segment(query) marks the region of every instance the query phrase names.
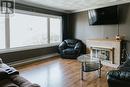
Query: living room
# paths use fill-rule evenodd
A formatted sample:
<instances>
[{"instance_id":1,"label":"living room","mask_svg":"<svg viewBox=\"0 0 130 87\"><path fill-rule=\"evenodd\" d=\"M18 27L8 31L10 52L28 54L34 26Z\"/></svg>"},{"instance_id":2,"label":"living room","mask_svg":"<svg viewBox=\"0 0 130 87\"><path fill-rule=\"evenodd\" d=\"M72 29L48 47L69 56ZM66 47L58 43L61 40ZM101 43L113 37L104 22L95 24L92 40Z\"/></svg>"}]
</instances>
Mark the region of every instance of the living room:
<instances>
[{"instance_id":1,"label":"living room","mask_svg":"<svg viewBox=\"0 0 130 87\"><path fill-rule=\"evenodd\" d=\"M130 61L129 57L130 51L130 33L130 0L73 0L68 1L64 0L14 0L0 0L1 7L0 18L0 87L124 87L130 87L129 80L130 82Z\"/></svg>"}]
</instances>

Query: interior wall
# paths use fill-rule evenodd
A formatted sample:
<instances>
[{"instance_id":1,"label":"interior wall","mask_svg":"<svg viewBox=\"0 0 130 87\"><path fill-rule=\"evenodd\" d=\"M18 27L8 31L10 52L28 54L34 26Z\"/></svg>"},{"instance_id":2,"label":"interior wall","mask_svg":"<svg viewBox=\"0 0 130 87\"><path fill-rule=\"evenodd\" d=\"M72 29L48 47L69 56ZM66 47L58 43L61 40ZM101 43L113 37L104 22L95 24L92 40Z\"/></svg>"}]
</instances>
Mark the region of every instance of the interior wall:
<instances>
[{"instance_id":1,"label":"interior wall","mask_svg":"<svg viewBox=\"0 0 130 87\"><path fill-rule=\"evenodd\" d=\"M40 56L48 55L50 54L57 53L57 46L50 46L52 47L47 47L35 49L24 50L12 52L4 53L0 54L0 58L2 58L5 63L8 63L17 61L26 59L35 57ZM17 3L16 2L15 8L17 9L29 11L41 13L47 14L56 15L62 16L63 20L62 23L63 21L63 30L65 33L66 29L65 31L66 27L64 26L67 26L67 14L60 12L49 10L41 8L39 8L31 6L21 4ZM63 38L65 38L64 36Z\"/></svg>"},{"instance_id":2,"label":"interior wall","mask_svg":"<svg viewBox=\"0 0 130 87\"><path fill-rule=\"evenodd\" d=\"M71 18L70 16L70 26L69 28L71 37L69 38L76 38L82 40L85 44L87 39L102 38L115 38L115 37L118 33L118 26L117 24L111 25L98 25L90 26L88 20L88 15L87 11L85 11L81 12L72 14L70 14ZM119 5L119 12L120 16L119 14L120 18L119 16L120 20L119 27L119 32L121 36L125 36L126 41L127 39L128 49L130 53L130 43L129 45L130 37L130 2L129 4Z\"/></svg>"}]
</instances>

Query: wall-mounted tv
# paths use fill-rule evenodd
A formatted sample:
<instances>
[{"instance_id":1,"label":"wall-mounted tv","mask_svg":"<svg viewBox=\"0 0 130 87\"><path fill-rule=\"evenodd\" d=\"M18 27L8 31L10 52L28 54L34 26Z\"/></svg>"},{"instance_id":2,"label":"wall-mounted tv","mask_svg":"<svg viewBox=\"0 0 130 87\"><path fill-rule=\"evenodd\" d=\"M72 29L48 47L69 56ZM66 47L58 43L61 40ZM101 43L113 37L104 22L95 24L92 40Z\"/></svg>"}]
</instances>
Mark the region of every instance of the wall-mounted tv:
<instances>
[{"instance_id":1,"label":"wall-mounted tv","mask_svg":"<svg viewBox=\"0 0 130 87\"><path fill-rule=\"evenodd\" d=\"M118 24L118 10L117 6L112 6L108 7L102 8L90 10L88 12L89 20L89 24L92 25L105 25L114 24Z\"/></svg>"}]
</instances>

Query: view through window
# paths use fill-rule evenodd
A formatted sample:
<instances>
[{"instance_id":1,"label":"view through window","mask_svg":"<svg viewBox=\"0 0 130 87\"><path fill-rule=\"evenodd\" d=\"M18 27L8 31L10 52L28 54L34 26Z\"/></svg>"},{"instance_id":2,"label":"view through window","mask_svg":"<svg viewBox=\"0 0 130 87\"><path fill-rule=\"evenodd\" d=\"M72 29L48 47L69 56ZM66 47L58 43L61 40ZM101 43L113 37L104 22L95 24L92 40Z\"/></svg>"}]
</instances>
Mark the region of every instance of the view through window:
<instances>
[{"instance_id":1,"label":"view through window","mask_svg":"<svg viewBox=\"0 0 130 87\"><path fill-rule=\"evenodd\" d=\"M40 45L45 46L43 45L52 46L54 44L59 44L62 40L62 20L61 16L45 15L45 14L43 15L38 13L34 14L31 12L31 14L20 13L16 13L12 16L8 16L8 18L2 17L0 17L0 36L0 49L5 49L7 43L9 44L8 48L25 47L31 46L33 47L38 45L42 46ZM8 34L10 35L6 35L5 31L10 33ZM8 37L10 39L8 39L4 37ZM4 28L6 27L4 26L10 26L8 27ZM6 23L7 22L9 23Z\"/></svg>"},{"instance_id":2,"label":"view through window","mask_svg":"<svg viewBox=\"0 0 130 87\"><path fill-rule=\"evenodd\" d=\"M27 46L32 45L36 45L47 44L47 18L45 17L34 16L30 15L20 14L15 14L15 16L12 16L10 19L10 46L11 48L16 47Z\"/></svg>"},{"instance_id":3,"label":"view through window","mask_svg":"<svg viewBox=\"0 0 130 87\"><path fill-rule=\"evenodd\" d=\"M60 42L61 37L58 36L61 36L61 20L54 18L50 18L50 43L53 43Z\"/></svg>"},{"instance_id":4,"label":"view through window","mask_svg":"<svg viewBox=\"0 0 130 87\"><path fill-rule=\"evenodd\" d=\"M0 17L0 49L5 49L5 17L1 16L3 17Z\"/></svg>"}]
</instances>

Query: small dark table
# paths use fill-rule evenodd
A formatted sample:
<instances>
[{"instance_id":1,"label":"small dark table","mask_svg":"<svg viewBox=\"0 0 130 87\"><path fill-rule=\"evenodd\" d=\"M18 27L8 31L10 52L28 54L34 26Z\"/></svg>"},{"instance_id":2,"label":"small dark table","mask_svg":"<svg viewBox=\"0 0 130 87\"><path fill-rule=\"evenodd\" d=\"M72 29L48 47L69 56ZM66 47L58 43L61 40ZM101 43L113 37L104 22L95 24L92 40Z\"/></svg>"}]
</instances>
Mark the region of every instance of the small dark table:
<instances>
[{"instance_id":1,"label":"small dark table","mask_svg":"<svg viewBox=\"0 0 130 87\"><path fill-rule=\"evenodd\" d=\"M81 61L81 78L83 81L83 73L85 72L89 72L98 70L99 72L99 79L101 76L101 69L103 65L101 63L101 59L99 58L93 58L89 55L91 54L84 54L86 55L82 55L77 58L80 63Z\"/></svg>"}]
</instances>

